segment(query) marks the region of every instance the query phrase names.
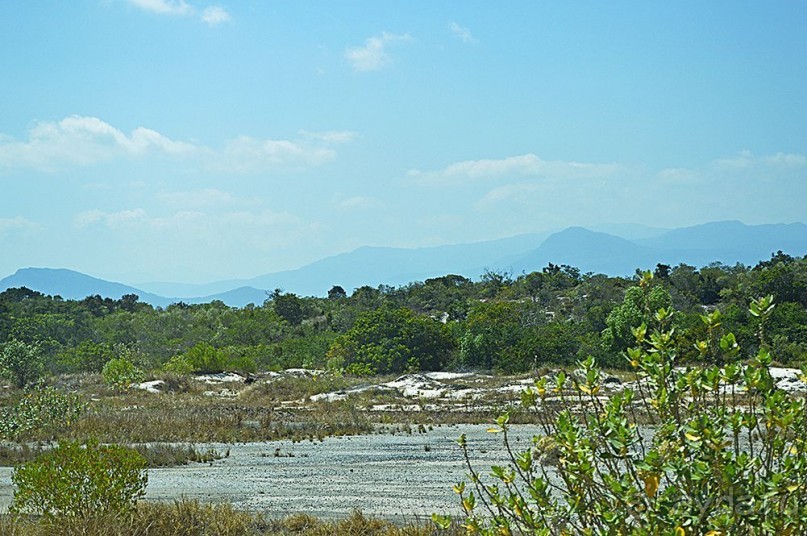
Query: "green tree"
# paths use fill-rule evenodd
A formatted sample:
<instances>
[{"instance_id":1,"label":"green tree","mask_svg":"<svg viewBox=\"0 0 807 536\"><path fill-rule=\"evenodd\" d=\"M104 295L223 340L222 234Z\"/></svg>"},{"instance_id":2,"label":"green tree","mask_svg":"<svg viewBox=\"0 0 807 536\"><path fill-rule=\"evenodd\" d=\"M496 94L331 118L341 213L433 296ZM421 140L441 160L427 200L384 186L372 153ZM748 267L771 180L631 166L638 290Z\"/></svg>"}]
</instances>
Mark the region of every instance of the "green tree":
<instances>
[{"instance_id":1,"label":"green tree","mask_svg":"<svg viewBox=\"0 0 807 536\"><path fill-rule=\"evenodd\" d=\"M554 321L530 327L515 348L512 372L534 370L541 366L552 364L572 365L576 362L578 350L580 346L574 326L566 322Z\"/></svg>"},{"instance_id":2,"label":"green tree","mask_svg":"<svg viewBox=\"0 0 807 536\"><path fill-rule=\"evenodd\" d=\"M648 323L654 312L662 308L669 308L671 304L671 298L669 293L663 286L651 284L653 277L650 272L645 272L639 285L627 289L622 303L611 311L606 319L606 328L602 334L603 343L610 350L617 352L629 346L633 339L632 330L644 323Z\"/></svg>"},{"instance_id":3,"label":"green tree","mask_svg":"<svg viewBox=\"0 0 807 536\"><path fill-rule=\"evenodd\" d=\"M361 314L353 327L344 334L336 338L329 348L327 356L329 368L343 368L349 372L359 374L372 374L395 373L411 370L439 370L447 363L454 345L453 341L444 325L433 319L418 315L406 308L383 308Z\"/></svg>"},{"instance_id":4,"label":"green tree","mask_svg":"<svg viewBox=\"0 0 807 536\"><path fill-rule=\"evenodd\" d=\"M112 345L104 343L96 343L89 340L84 340L76 346L67 348L60 354L58 359L61 365L71 372L100 372L113 353L113 349Z\"/></svg>"},{"instance_id":5,"label":"green tree","mask_svg":"<svg viewBox=\"0 0 807 536\"><path fill-rule=\"evenodd\" d=\"M334 285L329 290L327 295L329 300L336 300L343 299L347 298L347 294L343 287L338 285Z\"/></svg>"},{"instance_id":6,"label":"green tree","mask_svg":"<svg viewBox=\"0 0 807 536\"><path fill-rule=\"evenodd\" d=\"M535 317L529 314L531 309L525 304L507 301L498 302L478 302L472 307L464 324L464 332L460 339L459 363L464 367L513 371L523 369L523 363L515 359L515 349L526 335L529 326L544 321L539 317Z\"/></svg>"},{"instance_id":7,"label":"green tree","mask_svg":"<svg viewBox=\"0 0 807 536\"><path fill-rule=\"evenodd\" d=\"M795 258L780 251L769 260L761 262L748 274L750 279L750 292L754 295L773 295L777 303L790 302L796 302L807 308L807 258Z\"/></svg>"},{"instance_id":8,"label":"green tree","mask_svg":"<svg viewBox=\"0 0 807 536\"><path fill-rule=\"evenodd\" d=\"M23 388L39 379L43 375L45 366L44 357L38 345L27 343L13 339L4 344L0 357L0 373L12 380L18 388Z\"/></svg>"},{"instance_id":9,"label":"green tree","mask_svg":"<svg viewBox=\"0 0 807 536\"><path fill-rule=\"evenodd\" d=\"M272 295L272 302L275 312L286 321L293 326L297 326L301 324L305 317L305 308L303 300L299 298L296 294L290 293L283 293L277 288Z\"/></svg>"}]
</instances>

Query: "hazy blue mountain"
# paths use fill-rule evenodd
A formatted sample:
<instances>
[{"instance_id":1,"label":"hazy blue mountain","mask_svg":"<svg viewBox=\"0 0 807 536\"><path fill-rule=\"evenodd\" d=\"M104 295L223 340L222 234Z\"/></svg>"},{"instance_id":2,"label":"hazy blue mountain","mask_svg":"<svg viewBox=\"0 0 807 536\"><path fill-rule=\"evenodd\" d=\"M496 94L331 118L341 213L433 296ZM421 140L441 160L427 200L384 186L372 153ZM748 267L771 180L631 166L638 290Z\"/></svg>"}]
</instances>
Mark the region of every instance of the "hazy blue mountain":
<instances>
[{"instance_id":1,"label":"hazy blue mountain","mask_svg":"<svg viewBox=\"0 0 807 536\"><path fill-rule=\"evenodd\" d=\"M133 284L136 287L150 293L165 296L173 296L183 300L187 303L191 300L195 299L201 296L212 296L227 293L245 285L245 280L223 280L204 284L173 282L145 282Z\"/></svg>"},{"instance_id":2,"label":"hazy blue mountain","mask_svg":"<svg viewBox=\"0 0 807 536\"><path fill-rule=\"evenodd\" d=\"M65 299L80 300L88 296L95 295L116 299L128 294L137 294L141 302L162 307L181 301L188 303L208 303L218 299L231 306L242 307L250 303L261 305L267 297L264 290L244 286L213 295L195 297L186 299L166 297L147 292L142 289L120 283L111 282L68 269L32 268L23 268L0 281L0 293L8 288L25 287L48 295L59 296Z\"/></svg>"},{"instance_id":3,"label":"hazy blue mountain","mask_svg":"<svg viewBox=\"0 0 807 536\"><path fill-rule=\"evenodd\" d=\"M79 300L92 295L97 295L114 299L120 299L123 295L132 294L137 294L141 301L157 306L166 306L176 300L148 293L134 287L120 283L111 282L90 276L76 271L65 269L37 268L23 268L0 281L0 292L9 288L24 287L49 295L58 295L65 299Z\"/></svg>"},{"instance_id":4,"label":"hazy blue mountain","mask_svg":"<svg viewBox=\"0 0 807 536\"><path fill-rule=\"evenodd\" d=\"M508 263L508 259L520 257L540 243L545 236L533 234L485 242L411 249L382 247L362 247L350 252L329 257L295 270L266 274L247 281L248 285L261 288L278 288L304 295L325 295L333 285L339 285L349 292L356 288L366 285L375 287L382 284L396 286L452 273L476 279L487 269L499 269Z\"/></svg>"},{"instance_id":5,"label":"hazy blue mountain","mask_svg":"<svg viewBox=\"0 0 807 536\"><path fill-rule=\"evenodd\" d=\"M324 296L333 285L340 285L349 292L363 285L377 286L381 284L401 285L414 281L454 273L477 279L486 269L499 269L509 266L516 260L539 245L549 234L527 234L501 239L468 244L438 246L423 248L362 247L352 251L328 257L297 269L264 274L251 279L229 280L197 285L165 282L141 283L137 286L153 293L180 297L191 304L198 296L218 295L231 289L244 286L269 290L277 288L303 295L313 295Z\"/></svg>"},{"instance_id":6,"label":"hazy blue mountain","mask_svg":"<svg viewBox=\"0 0 807 536\"><path fill-rule=\"evenodd\" d=\"M634 273L636 267L652 267L658 255L657 251L616 236L600 232L596 232L580 227L570 227L547 238L538 248L522 258L512 266L514 274L527 273L539 270L551 263L558 265L565 264L579 268L583 272L605 273L611 275L629 275Z\"/></svg>"},{"instance_id":7,"label":"hazy blue mountain","mask_svg":"<svg viewBox=\"0 0 807 536\"><path fill-rule=\"evenodd\" d=\"M195 304L200 303L207 303L218 300L232 307L243 307L251 303L258 306L262 305L267 298L267 291L248 286L244 286L224 292L201 297L197 297L181 300L187 303Z\"/></svg>"},{"instance_id":8,"label":"hazy blue mountain","mask_svg":"<svg viewBox=\"0 0 807 536\"><path fill-rule=\"evenodd\" d=\"M716 261L732 266L737 263L754 265L779 250L799 257L807 253L807 225L800 223L750 226L736 221L724 221L671 230L663 233L657 237L629 240L605 233L594 232L580 227L573 227L552 235L535 250L513 265L514 273L528 272L540 269L550 262L557 264L566 264L580 268L582 272L605 273L611 275L631 275L637 268L652 269L658 262L673 266L684 263L700 267Z\"/></svg>"},{"instance_id":9,"label":"hazy blue mountain","mask_svg":"<svg viewBox=\"0 0 807 536\"><path fill-rule=\"evenodd\" d=\"M175 302L202 303L219 300L228 305L241 307L249 303L262 304L270 290L278 288L301 295L324 296L333 285L341 285L348 293L363 285L377 286L382 284L396 286L452 273L478 279L487 269L508 271L515 275L540 270L550 263L576 266L583 272L605 273L611 275L632 275L637 268L653 269L658 262L674 265L685 263L700 267L715 261L731 265L739 262L751 266L780 250L795 256L807 254L807 225L801 223L749 226L733 220L665 231L639 226L624 227L633 236L643 237L631 239L574 226L550 235L531 234L484 242L411 249L384 247L364 247L317 261L298 269L266 274L247 280L221 281L203 285L152 283L143 288L107 281L66 269L25 268L0 281L0 290L23 286L51 295L59 295L66 299L80 299L95 294L116 299L126 294L137 294L141 301L163 307Z\"/></svg>"},{"instance_id":10,"label":"hazy blue mountain","mask_svg":"<svg viewBox=\"0 0 807 536\"><path fill-rule=\"evenodd\" d=\"M606 233L629 240L633 240L656 237L671 230L667 228L654 227L637 224L610 224L601 224L585 227L593 231Z\"/></svg>"},{"instance_id":11,"label":"hazy blue mountain","mask_svg":"<svg viewBox=\"0 0 807 536\"><path fill-rule=\"evenodd\" d=\"M654 248L662 248L674 255L690 259L687 263L698 265L718 260L727 264L743 263L752 265L769 257L778 250L794 255L800 256L807 253L807 225L801 223L785 224L770 224L750 226L737 221L721 221L672 230L656 237L636 240L637 243Z\"/></svg>"}]
</instances>

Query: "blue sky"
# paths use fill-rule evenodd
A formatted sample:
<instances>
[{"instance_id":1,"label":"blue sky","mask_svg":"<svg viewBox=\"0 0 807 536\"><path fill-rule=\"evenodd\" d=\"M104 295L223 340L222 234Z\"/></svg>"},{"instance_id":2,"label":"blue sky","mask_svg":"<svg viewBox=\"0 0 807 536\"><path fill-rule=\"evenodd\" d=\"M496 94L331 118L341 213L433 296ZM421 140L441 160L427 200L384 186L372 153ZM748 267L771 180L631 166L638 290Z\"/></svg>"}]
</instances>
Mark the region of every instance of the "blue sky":
<instances>
[{"instance_id":1,"label":"blue sky","mask_svg":"<svg viewBox=\"0 0 807 536\"><path fill-rule=\"evenodd\" d=\"M805 221L807 182L807 1L624 2L472 1L363 2L140 0L46 1L4 3L0 27L0 277L26 266L65 267L125 282L164 281L199 282L256 275L291 268L366 244L411 247L478 241L566 227L624 223L674 227L735 218L750 224Z\"/></svg>"}]
</instances>

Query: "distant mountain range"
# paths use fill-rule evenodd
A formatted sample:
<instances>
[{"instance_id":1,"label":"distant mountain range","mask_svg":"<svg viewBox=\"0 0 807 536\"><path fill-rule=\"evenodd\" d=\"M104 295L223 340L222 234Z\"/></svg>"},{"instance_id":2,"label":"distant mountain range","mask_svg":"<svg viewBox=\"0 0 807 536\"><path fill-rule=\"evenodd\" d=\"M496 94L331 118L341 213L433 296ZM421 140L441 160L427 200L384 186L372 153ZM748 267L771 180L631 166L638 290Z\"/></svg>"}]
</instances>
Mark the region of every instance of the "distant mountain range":
<instances>
[{"instance_id":1,"label":"distant mountain range","mask_svg":"<svg viewBox=\"0 0 807 536\"><path fill-rule=\"evenodd\" d=\"M163 307L175 302L202 303L218 300L232 306L243 306L249 303L262 304L270 291L277 288L303 295L324 296L333 285L339 285L349 292L360 286L399 285L452 273L476 279L487 270L506 271L516 275L543 269L548 263L573 265L583 272L603 273L616 276L633 274L637 268L652 269L658 262L673 266L684 263L700 267L713 262L753 265L779 250L798 256L807 255L807 225L800 223L749 226L737 221L723 221L676 229L656 229L639 226L613 226L604 232L574 226L552 234L527 234L493 241L412 249L381 247L362 247L350 252L329 257L297 269L261 275L252 279L222 281L201 285L174 283L144 283L133 285L111 282L66 269L24 268L0 281L0 290L23 286L51 295L59 295L66 299L79 299L96 294L117 299L126 294L137 294L141 301Z\"/></svg>"}]
</instances>

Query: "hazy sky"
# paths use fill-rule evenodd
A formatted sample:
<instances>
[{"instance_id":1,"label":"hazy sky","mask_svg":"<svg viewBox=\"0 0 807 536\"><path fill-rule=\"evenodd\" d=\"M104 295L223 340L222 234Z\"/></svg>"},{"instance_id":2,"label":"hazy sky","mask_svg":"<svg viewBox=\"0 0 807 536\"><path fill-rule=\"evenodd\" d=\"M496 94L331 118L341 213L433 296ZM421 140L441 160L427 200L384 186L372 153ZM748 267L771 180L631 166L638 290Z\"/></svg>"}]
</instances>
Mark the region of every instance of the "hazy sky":
<instances>
[{"instance_id":1,"label":"hazy sky","mask_svg":"<svg viewBox=\"0 0 807 536\"><path fill-rule=\"evenodd\" d=\"M0 28L0 278L26 266L65 267L125 282L168 280L195 282L255 275L290 268L363 245L417 246L478 241L570 226L628 222L668 228L733 218L749 224L807 221L807 1L618 2L614 1L310 1L53 0L3 2Z\"/></svg>"}]
</instances>

